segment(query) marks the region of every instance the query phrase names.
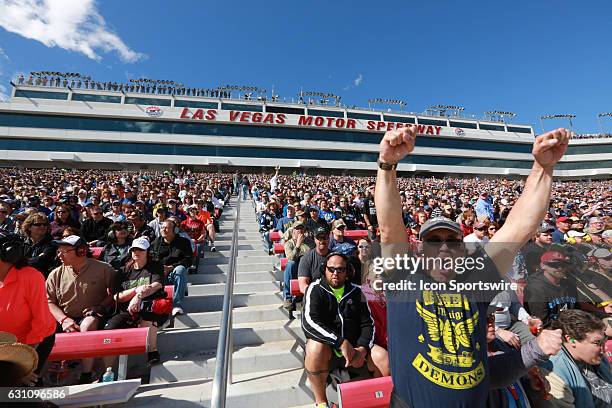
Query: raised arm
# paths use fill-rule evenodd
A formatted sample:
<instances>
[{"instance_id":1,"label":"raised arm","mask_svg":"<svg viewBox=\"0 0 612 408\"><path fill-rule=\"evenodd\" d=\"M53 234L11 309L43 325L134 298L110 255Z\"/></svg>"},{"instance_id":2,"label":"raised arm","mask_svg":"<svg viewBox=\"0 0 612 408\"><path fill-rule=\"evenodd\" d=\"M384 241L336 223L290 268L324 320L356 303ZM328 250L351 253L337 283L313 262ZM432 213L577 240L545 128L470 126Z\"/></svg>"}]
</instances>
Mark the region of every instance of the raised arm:
<instances>
[{"instance_id":1,"label":"raised arm","mask_svg":"<svg viewBox=\"0 0 612 408\"><path fill-rule=\"evenodd\" d=\"M408 238L402 217L401 198L397 186L397 179L396 170L383 170L380 166L395 165L414 149L417 129L415 125L405 128L386 132L380 144L379 162L379 166L376 183L375 194L375 203L377 211L377 217L380 230L382 244L394 244L408 242Z\"/></svg>"},{"instance_id":2,"label":"raised arm","mask_svg":"<svg viewBox=\"0 0 612 408\"><path fill-rule=\"evenodd\" d=\"M486 251L493 261L502 277L511 268L514 257L520 249L533 235L540 223L544 218L549 205L554 167L564 154L567 148L571 133L565 129L558 129L539 136L535 139L532 151L535 160L531 171L526 181L524 191L509 214L503 226L493 237L486 247Z\"/></svg>"}]
</instances>

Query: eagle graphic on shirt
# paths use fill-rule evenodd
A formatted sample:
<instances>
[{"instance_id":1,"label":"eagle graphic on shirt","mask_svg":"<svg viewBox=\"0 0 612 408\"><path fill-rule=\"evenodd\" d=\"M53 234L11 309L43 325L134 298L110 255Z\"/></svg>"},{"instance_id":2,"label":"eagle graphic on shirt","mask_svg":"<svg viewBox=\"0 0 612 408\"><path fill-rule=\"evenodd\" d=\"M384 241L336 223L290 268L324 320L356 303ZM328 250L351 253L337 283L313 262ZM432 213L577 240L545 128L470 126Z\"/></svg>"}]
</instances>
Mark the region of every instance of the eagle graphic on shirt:
<instances>
[{"instance_id":1,"label":"eagle graphic on shirt","mask_svg":"<svg viewBox=\"0 0 612 408\"><path fill-rule=\"evenodd\" d=\"M472 344L472 336L478 323L479 312L477 311L470 315L471 307L467 298L460 294L440 294L430 291L423 291L423 302L416 300L416 311L424 321L427 332L419 334L418 340L428 346L429 352L424 355L419 353L412 364L421 374L431 381L443 387L457 389L465 389L473 387L481 382L485 374L483 363L475 357L474 348L481 350L478 342ZM451 369L446 371L443 367Z\"/></svg>"}]
</instances>

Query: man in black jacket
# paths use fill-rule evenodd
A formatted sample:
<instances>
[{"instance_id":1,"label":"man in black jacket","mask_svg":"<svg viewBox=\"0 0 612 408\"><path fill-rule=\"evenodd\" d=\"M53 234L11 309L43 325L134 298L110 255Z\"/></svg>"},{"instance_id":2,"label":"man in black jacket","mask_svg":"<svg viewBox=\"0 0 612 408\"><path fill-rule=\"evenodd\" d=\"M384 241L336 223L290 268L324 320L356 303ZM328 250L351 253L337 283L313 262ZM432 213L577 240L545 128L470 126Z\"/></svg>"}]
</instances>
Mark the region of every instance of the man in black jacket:
<instances>
[{"instance_id":1,"label":"man in black jacket","mask_svg":"<svg viewBox=\"0 0 612 408\"><path fill-rule=\"evenodd\" d=\"M306 345L305 368L317 404L327 404L325 389L329 372L336 368L361 367L365 362L374 340L374 322L367 304L362 298L361 289L348 281L348 260L343 254L331 253L327 257L323 266L325 271L323 276L309 285L304 298L304 311L302 317L302 325L307 341Z\"/></svg>"},{"instance_id":2,"label":"man in black jacket","mask_svg":"<svg viewBox=\"0 0 612 408\"><path fill-rule=\"evenodd\" d=\"M188 268L191 268L193 254L190 241L178 235L180 231L178 226L171 220L165 220L160 229L161 236L155 239L150 248L152 259L161 262L164 267L164 271L167 283L174 285L173 308L172 315L184 314L183 305L187 283Z\"/></svg>"},{"instance_id":3,"label":"man in black jacket","mask_svg":"<svg viewBox=\"0 0 612 408\"><path fill-rule=\"evenodd\" d=\"M97 247L106 245L107 237L113 223L111 219L104 217L102 209L98 206L91 206L88 210L92 216L84 221L83 221L81 230L82 236L87 242L91 246Z\"/></svg>"}]
</instances>

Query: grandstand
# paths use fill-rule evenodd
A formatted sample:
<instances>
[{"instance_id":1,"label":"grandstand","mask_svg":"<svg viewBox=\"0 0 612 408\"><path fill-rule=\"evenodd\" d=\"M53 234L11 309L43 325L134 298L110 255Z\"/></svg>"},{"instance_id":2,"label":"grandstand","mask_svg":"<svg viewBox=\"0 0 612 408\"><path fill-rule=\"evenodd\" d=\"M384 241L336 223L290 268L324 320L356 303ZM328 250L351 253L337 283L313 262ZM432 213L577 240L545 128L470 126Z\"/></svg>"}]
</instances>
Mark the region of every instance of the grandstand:
<instances>
[{"instance_id":1,"label":"grandstand","mask_svg":"<svg viewBox=\"0 0 612 408\"><path fill-rule=\"evenodd\" d=\"M367 174L375 170L377 146L384 131L416 124L421 135L414 153L399 165L399 171L408 175L453 174L514 177L526 175L531 167L531 144L535 134L531 126L495 121L491 116L480 121L457 112L450 114L444 110L428 111L427 115L350 108L300 96L298 100L282 100L275 95L272 99L251 97L252 92L237 97L230 91L215 91L171 86L166 83L157 86L92 82L87 86L80 80L39 77L14 80L10 101L0 104L0 163L5 166L85 168L158 168L181 165L202 168L257 170L278 164L298 172L311 170L321 173L349 172ZM556 170L556 176L566 178L600 178L612 173L612 143L609 138L585 138L572 139L568 152Z\"/></svg>"}]
</instances>

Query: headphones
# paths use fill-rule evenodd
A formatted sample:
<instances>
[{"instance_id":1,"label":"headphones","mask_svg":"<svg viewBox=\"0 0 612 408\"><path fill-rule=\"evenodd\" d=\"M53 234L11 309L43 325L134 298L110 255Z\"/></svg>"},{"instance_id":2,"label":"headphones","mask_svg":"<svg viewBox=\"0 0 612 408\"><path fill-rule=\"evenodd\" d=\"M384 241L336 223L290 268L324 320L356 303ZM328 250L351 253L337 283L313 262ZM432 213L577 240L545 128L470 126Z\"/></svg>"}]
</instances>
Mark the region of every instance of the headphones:
<instances>
[{"instance_id":1,"label":"headphones","mask_svg":"<svg viewBox=\"0 0 612 408\"><path fill-rule=\"evenodd\" d=\"M354 276L354 266L350 261L349 257L339 252L331 252L325 257L324 261L320 267L320 273L322 277L324 277L328 262L331 257L335 256L339 256L345 261L347 270L347 278L350 279Z\"/></svg>"},{"instance_id":2,"label":"headphones","mask_svg":"<svg viewBox=\"0 0 612 408\"><path fill-rule=\"evenodd\" d=\"M18 235L14 234L8 234L0 233L0 260L7 263L15 264L21 260L24 256L24 243Z\"/></svg>"},{"instance_id":3,"label":"headphones","mask_svg":"<svg viewBox=\"0 0 612 408\"><path fill-rule=\"evenodd\" d=\"M172 223L174 227L173 229L173 233L176 235L179 235L181 231L177 224L172 219L168 219L165 221L168 221Z\"/></svg>"}]
</instances>

